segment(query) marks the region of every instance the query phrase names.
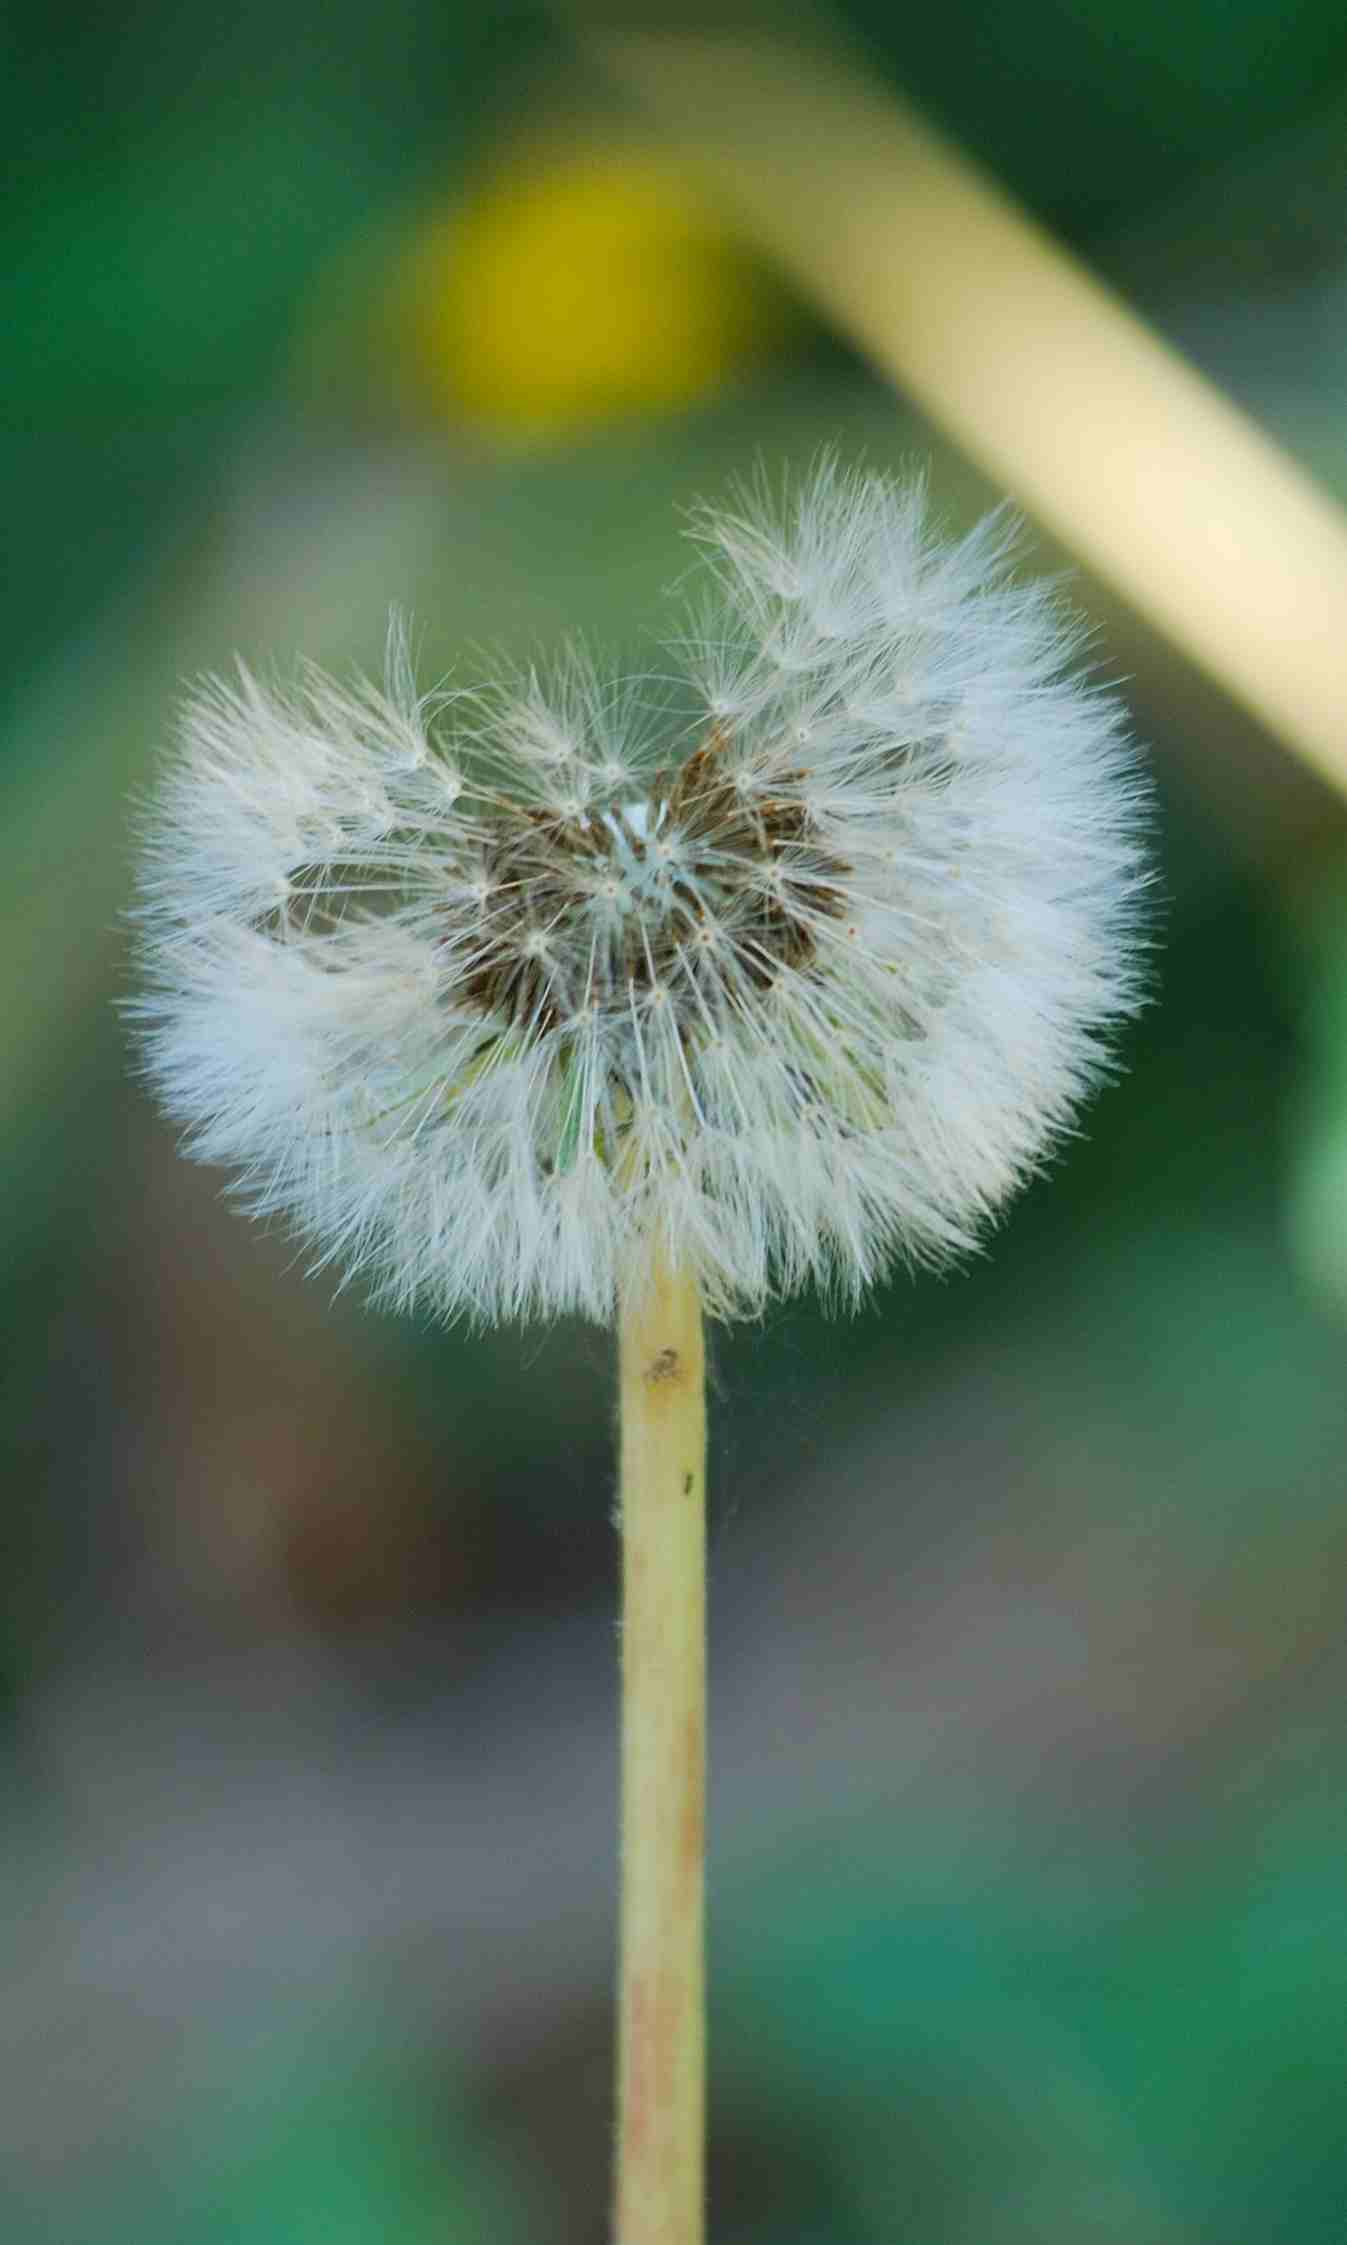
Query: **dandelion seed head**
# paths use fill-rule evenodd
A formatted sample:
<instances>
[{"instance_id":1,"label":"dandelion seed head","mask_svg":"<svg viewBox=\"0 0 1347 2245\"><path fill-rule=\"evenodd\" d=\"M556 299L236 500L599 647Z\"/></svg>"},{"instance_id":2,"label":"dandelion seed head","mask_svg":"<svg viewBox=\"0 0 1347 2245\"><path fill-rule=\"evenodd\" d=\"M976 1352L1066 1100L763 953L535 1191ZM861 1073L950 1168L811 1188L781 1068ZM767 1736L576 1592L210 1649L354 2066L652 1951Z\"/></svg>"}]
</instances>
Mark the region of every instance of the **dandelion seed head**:
<instances>
[{"instance_id":1,"label":"dandelion seed head","mask_svg":"<svg viewBox=\"0 0 1347 2245\"><path fill-rule=\"evenodd\" d=\"M657 1249L689 1264L714 1311L749 1312L810 1281L853 1301L896 1259L937 1260L969 1249L1012 1190L1043 1160L1108 1062L1107 1032L1137 1004L1142 791L1116 702L1070 673L1080 636L1049 595L1012 577L1000 518L955 543L931 534L920 489L824 466L775 508L762 499L699 521L714 583L682 648L700 713L677 749L581 654L498 693L419 695L404 634L392 631L384 686L340 687L313 671L285 691L240 674L194 694L146 837L140 910L149 989L137 1006L150 1073L196 1156L229 1165L249 1206L295 1223L327 1264L394 1304L482 1318L612 1310L617 1291Z\"/></svg>"}]
</instances>

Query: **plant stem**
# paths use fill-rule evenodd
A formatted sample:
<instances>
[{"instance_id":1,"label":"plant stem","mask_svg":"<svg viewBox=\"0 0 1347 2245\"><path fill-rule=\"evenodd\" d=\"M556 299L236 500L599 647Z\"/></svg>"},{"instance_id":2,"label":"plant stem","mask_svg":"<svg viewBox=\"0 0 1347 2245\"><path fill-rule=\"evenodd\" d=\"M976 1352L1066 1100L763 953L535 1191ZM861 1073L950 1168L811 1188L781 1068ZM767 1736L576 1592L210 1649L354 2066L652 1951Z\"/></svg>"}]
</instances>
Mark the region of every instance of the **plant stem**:
<instances>
[{"instance_id":1,"label":"plant stem","mask_svg":"<svg viewBox=\"0 0 1347 2245\"><path fill-rule=\"evenodd\" d=\"M1340 647L1347 590L1347 533L1340 509L1254 425L902 99L831 36L798 46L773 19L757 34L745 9L742 31L685 25L673 9L648 12L567 0L565 11L603 68L666 129L682 161L696 164L775 266L990 475L1338 790L1347 789Z\"/></svg>"},{"instance_id":2,"label":"plant stem","mask_svg":"<svg viewBox=\"0 0 1347 2245\"><path fill-rule=\"evenodd\" d=\"M618 1320L623 1574L622 1850L615 2245L701 2245L704 2235L705 2038L704 1901L705 1632L705 1404L702 1320L696 1281L660 1263L624 1300Z\"/></svg>"}]
</instances>

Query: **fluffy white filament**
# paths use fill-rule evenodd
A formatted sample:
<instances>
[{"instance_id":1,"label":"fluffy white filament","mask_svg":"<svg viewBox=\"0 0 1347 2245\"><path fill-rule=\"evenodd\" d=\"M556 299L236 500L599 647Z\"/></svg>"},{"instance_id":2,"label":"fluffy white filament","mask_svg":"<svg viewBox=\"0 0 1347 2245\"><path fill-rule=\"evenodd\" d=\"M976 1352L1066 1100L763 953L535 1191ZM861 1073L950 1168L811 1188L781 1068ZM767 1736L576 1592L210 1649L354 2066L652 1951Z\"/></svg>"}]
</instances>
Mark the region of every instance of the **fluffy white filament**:
<instances>
[{"instance_id":1,"label":"fluffy white filament","mask_svg":"<svg viewBox=\"0 0 1347 2245\"><path fill-rule=\"evenodd\" d=\"M401 632L392 633L386 686L340 687L313 673L286 694L241 674L196 693L149 826L140 905L151 988L138 1005L152 1077L198 1158L231 1165L252 1208L286 1216L335 1264L390 1302L479 1317L611 1311L617 1285L660 1245L694 1267L712 1309L747 1312L811 1280L853 1299L897 1256L928 1260L960 1251L1052 1145L1105 1062L1104 1032L1135 1005L1140 787L1116 702L1068 673L1080 633L1043 589L1014 582L997 520L952 544L929 534L921 489L823 468L774 511L765 501L699 525L713 567L686 663L699 714L671 748L625 693L574 660L550 688L531 679L493 695L418 696Z\"/></svg>"}]
</instances>

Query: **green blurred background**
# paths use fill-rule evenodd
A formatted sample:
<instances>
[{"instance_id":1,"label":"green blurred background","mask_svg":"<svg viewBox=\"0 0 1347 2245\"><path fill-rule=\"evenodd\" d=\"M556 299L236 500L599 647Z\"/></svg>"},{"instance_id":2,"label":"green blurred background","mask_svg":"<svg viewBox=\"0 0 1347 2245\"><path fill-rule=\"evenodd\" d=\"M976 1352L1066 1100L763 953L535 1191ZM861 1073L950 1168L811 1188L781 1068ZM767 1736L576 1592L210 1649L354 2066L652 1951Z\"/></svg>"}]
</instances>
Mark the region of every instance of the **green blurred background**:
<instances>
[{"instance_id":1,"label":"green blurred background","mask_svg":"<svg viewBox=\"0 0 1347 2245\"><path fill-rule=\"evenodd\" d=\"M779 288L637 127L614 116L549 21L521 7L143 4L121 14L16 0L4 27L6 580L2 683L4 1368L2 2173L5 2245L596 2245L606 2236L616 1723L609 1341L591 1329L446 1335L336 1302L184 1162L134 1082L118 1018L133 819L184 677L232 659L377 663L390 600L413 609L429 676L580 631L641 662L687 555L679 511L761 460L923 461L952 524L998 496ZM851 1325L802 1303L717 1339L712 1518L712 2237L728 2245L1337 2245L1347 2234L1347 1657L1347 856L1342 808L1081 576L1103 670L1124 680L1158 781L1157 996L1083 1134L970 1270L892 1286ZM1025 0L904 13L872 1L850 18L870 52L1342 498L1347 497L1347 28L1338 0Z\"/></svg>"}]
</instances>

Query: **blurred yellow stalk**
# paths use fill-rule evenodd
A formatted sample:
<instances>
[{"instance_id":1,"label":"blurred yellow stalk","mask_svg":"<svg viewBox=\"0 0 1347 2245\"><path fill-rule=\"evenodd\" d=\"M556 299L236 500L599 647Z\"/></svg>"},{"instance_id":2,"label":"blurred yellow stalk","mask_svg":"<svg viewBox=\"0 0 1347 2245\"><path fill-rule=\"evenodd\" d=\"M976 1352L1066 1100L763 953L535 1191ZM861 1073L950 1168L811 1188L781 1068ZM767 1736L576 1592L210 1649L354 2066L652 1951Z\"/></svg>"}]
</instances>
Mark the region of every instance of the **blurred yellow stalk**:
<instances>
[{"instance_id":1,"label":"blurred yellow stalk","mask_svg":"<svg viewBox=\"0 0 1347 2245\"><path fill-rule=\"evenodd\" d=\"M593 22L578 8L588 47L619 86L639 101L719 190L761 248L998 482L1327 780L1347 791L1347 519L1259 430L905 104L825 49L791 49L779 37L637 31Z\"/></svg>"}]
</instances>

